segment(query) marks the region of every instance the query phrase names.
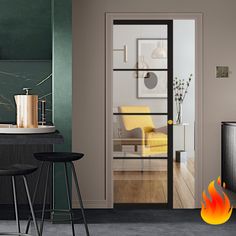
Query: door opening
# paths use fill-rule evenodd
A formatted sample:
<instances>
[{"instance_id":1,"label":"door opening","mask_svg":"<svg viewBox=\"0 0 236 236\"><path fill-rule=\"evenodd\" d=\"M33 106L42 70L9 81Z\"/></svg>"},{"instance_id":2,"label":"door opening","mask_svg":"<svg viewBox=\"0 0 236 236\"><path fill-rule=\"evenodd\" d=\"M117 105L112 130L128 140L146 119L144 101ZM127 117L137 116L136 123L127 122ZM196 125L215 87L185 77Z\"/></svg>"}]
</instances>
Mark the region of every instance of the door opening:
<instances>
[{"instance_id":1,"label":"door opening","mask_svg":"<svg viewBox=\"0 0 236 236\"><path fill-rule=\"evenodd\" d=\"M112 79L113 89L113 162L114 206L135 205L167 206L172 209L173 197L173 105L173 20L115 20L113 23L113 77Z\"/></svg>"},{"instance_id":2,"label":"door opening","mask_svg":"<svg viewBox=\"0 0 236 236\"><path fill-rule=\"evenodd\" d=\"M106 161L106 184L107 188L106 193L108 207L149 207L190 208L199 207L202 190L202 62L202 14L175 13L171 14L159 13L107 13L106 22L106 105L107 112L106 119ZM182 124L176 124L176 108L175 93L173 89L173 81L175 77L181 79L188 80L190 74L194 74L183 107ZM186 25L181 27L181 22L191 25L190 31L186 31ZM186 156L191 159L190 163L184 161ZM189 168L190 176L184 171ZM189 35L192 41L189 45ZM166 77L166 84L162 83Z\"/></svg>"},{"instance_id":3,"label":"door opening","mask_svg":"<svg viewBox=\"0 0 236 236\"><path fill-rule=\"evenodd\" d=\"M173 86L173 105L174 115L173 138L174 149L173 158L173 208L195 208L195 149L194 145L195 131L195 21L190 19L185 20L173 20L173 34L174 38L173 43L173 66L174 83Z\"/></svg>"}]
</instances>

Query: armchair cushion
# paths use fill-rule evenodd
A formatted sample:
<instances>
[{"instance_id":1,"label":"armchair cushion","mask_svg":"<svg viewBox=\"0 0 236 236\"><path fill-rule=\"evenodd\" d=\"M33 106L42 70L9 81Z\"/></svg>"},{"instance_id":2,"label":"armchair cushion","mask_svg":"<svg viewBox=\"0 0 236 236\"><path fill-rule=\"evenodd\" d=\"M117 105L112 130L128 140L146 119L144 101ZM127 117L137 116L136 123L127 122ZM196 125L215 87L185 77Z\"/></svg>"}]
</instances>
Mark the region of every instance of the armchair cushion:
<instances>
[{"instance_id":1,"label":"armchair cushion","mask_svg":"<svg viewBox=\"0 0 236 236\"><path fill-rule=\"evenodd\" d=\"M165 133L159 132L147 132L145 136L146 136L146 142L145 144L150 147L156 147L167 146L167 135Z\"/></svg>"}]
</instances>

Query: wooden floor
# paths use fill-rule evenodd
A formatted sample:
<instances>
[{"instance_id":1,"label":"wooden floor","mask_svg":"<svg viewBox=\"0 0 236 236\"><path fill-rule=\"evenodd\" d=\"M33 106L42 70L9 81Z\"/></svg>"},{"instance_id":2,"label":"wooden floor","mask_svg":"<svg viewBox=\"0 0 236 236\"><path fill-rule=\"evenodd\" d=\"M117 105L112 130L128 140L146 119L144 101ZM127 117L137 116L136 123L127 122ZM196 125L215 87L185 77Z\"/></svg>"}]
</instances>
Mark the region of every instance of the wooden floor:
<instances>
[{"instance_id":1,"label":"wooden floor","mask_svg":"<svg viewBox=\"0 0 236 236\"><path fill-rule=\"evenodd\" d=\"M114 203L167 203L167 171L144 171L143 173L139 171L114 171ZM174 162L174 172L173 170L174 178L174 188L173 190L174 208L194 208L194 160L189 158L187 163L178 163Z\"/></svg>"}]
</instances>

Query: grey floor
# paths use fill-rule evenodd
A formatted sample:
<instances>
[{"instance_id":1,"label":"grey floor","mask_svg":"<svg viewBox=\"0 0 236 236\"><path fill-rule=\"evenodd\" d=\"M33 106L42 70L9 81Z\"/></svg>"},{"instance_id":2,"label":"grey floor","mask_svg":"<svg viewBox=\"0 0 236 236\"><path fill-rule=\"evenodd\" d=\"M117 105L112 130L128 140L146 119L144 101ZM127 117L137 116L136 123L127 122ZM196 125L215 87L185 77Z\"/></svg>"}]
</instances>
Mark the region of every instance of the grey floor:
<instances>
[{"instance_id":1,"label":"grey floor","mask_svg":"<svg viewBox=\"0 0 236 236\"><path fill-rule=\"evenodd\" d=\"M209 226L204 224L194 223L189 224L187 223L170 224L160 223L151 224L145 223L128 223L116 224L91 224L89 227L91 236L102 236L106 235L117 236L159 236L175 236L173 235L190 236L196 235L203 236L212 236L210 235L219 236L228 236L235 235L236 229L235 223L222 226ZM52 225L47 223L45 228L44 235L47 236L72 236L70 225ZM0 221L0 228L2 232L11 231L15 228L14 222L6 222ZM76 225L76 229L77 235L85 235L82 225Z\"/></svg>"},{"instance_id":2,"label":"grey floor","mask_svg":"<svg viewBox=\"0 0 236 236\"><path fill-rule=\"evenodd\" d=\"M175 235L182 236L212 236L210 235L219 236L227 236L236 235L236 215L234 212L231 218L226 224L218 226L211 226L204 223L201 219L199 210L143 210L145 209L137 211L126 211L122 210L114 211L93 211L88 212L89 227L91 236L140 236L171 236ZM45 236L71 236L71 227L67 224L56 224L46 223L44 233ZM0 231L2 232L15 230L15 221L0 221ZM76 224L76 231L78 236L86 235L82 224ZM26 223L22 222L22 226Z\"/></svg>"}]
</instances>

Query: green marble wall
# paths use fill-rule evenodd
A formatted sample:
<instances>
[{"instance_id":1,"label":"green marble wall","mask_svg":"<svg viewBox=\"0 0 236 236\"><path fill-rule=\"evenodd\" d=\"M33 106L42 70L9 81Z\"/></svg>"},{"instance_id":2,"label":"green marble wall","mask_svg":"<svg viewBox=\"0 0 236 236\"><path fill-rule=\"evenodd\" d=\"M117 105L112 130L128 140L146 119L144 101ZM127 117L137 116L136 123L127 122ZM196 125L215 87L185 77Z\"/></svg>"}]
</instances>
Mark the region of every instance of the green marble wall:
<instances>
[{"instance_id":1,"label":"green marble wall","mask_svg":"<svg viewBox=\"0 0 236 236\"><path fill-rule=\"evenodd\" d=\"M51 59L52 51L52 40L51 17L51 0L0 0L0 60L7 60L11 59L16 60L40 60Z\"/></svg>"},{"instance_id":2,"label":"green marble wall","mask_svg":"<svg viewBox=\"0 0 236 236\"><path fill-rule=\"evenodd\" d=\"M52 121L52 65L51 61L1 61L0 59L0 122L8 122L12 123L16 122L16 110L14 98L14 94L24 94L21 88L27 87L32 88L31 93L39 95L39 99L46 99L46 120L50 122Z\"/></svg>"},{"instance_id":3,"label":"green marble wall","mask_svg":"<svg viewBox=\"0 0 236 236\"><path fill-rule=\"evenodd\" d=\"M32 87L39 96L47 95L48 113L52 107L52 119L58 130L63 134L65 142L63 145L55 146L55 151L71 151L72 103L72 55L71 30L72 4L71 0L39 0L35 1L31 0L0 0L0 71L0 96L0 121L7 121L15 119L13 107L13 95L21 92L22 87ZM53 178L54 191L53 198L54 208L67 208L67 199L65 194L64 175L63 168L60 164L54 166L54 180ZM50 65L50 61L46 63L38 61L12 61L6 62L1 60L43 60L52 58L52 68ZM50 104L50 93L52 93L52 104ZM52 78L47 77L52 73Z\"/></svg>"},{"instance_id":4,"label":"green marble wall","mask_svg":"<svg viewBox=\"0 0 236 236\"><path fill-rule=\"evenodd\" d=\"M51 61L52 55L52 37L51 14L51 0L39 0L35 1L29 0L1 0L0 3L0 122L15 122L15 103L13 97L16 94L22 94L22 87L29 87L33 88L33 93L38 94L41 99L45 95L47 102L47 120L52 121L52 80L51 76L52 70L52 65Z\"/></svg>"},{"instance_id":5,"label":"green marble wall","mask_svg":"<svg viewBox=\"0 0 236 236\"><path fill-rule=\"evenodd\" d=\"M72 75L72 37L71 33L72 11L72 5L71 0L52 0L52 11L53 33L53 120L55 125L60 131L63 135L65 140L64 144L59 146L55 144L55 151L71 151L72 147ZM65 190L65 180L63 168L62 164L56 164L54 167L54 208L64 209L68 207L66 194Z\"/></svg>"}]
</instances>

